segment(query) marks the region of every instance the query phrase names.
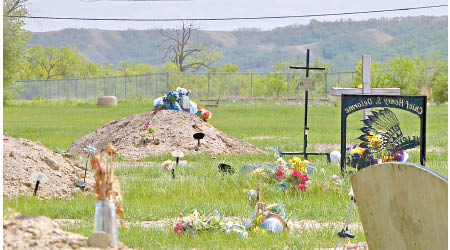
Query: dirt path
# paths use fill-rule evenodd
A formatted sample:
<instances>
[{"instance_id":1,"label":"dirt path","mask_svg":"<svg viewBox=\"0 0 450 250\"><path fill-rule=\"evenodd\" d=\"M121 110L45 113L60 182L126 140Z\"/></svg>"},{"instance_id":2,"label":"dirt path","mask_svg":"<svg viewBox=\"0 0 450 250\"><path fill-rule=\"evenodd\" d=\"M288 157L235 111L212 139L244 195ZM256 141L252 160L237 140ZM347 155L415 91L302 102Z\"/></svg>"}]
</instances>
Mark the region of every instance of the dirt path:
<instances>
[{"instance_id":1,"label":"dirt path","mask_svg":"<svg viewBox=\"0 0 450 250\"><path fill-rule=\"evenodd\" d=\"M342 228L345 222L321 222L313 220L303 219L301 220L290 220L288 223L289 228L296 231L309 230L317 230L322 228L331 227ZM164 218L166 219L147 221L143 221L131 223L127 223L134 226L138 225L144 228L159 228L168 226L172 226L179 218ZM78 219L55 219L53 220L62 226L72 226L83 223ZM360 222L349 223L349 230L353 231L357 231L362 230L362 226ZM232 217L224 217L227 219L236 220L240 220L244 218L242 217L230 216Z\"/></svg>"}]
</instances>

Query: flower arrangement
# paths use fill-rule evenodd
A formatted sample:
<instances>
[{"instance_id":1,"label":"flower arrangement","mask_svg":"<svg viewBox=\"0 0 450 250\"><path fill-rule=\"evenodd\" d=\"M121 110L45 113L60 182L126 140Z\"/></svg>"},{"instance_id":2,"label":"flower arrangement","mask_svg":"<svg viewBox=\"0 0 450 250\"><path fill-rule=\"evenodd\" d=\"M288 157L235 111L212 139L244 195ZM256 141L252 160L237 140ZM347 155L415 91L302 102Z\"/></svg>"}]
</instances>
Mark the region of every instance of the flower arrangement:
<instances>
[{"instance_id":1,"label":"flower arrangement","mask_svg":"<svg viewBox=\"0 0 450 250\"><path fill-rule=\"evenodd\" d=\"M187 233L195 233L207 231L220 231L228 233L235 232L239 234L244 237L248 236L244 226L236 224L231 221L226 221L222 218L217 210L214 210L213 215L205 216L201 214L195 208L193 213L188 216L184 217L182 213L179 214L180 221L177 221L174 226L174 233L180 234Z\"/></svg>"},{"instance_id":2,"label":"flower arrangement","mask_svg":"<svg viewBox=\"0 0 450 250\"><path fill-rule=\"evenodd\" d=\"M150 128L150 123L151 122L147 121L144 126L144 129L142 133L141 134L141 143L145 145L151 142L156 145L160 144L159 143L159 139L155 139L154 137L155 129L151 127ZM151 139L149 138L150 134L152 136Z\"/></svg>"},{"instance_id":3,"label":"flower arrangement","mask_svg":"<svg viewBox=\"0 0 450 250\"><path fill-rule=\"evenodd\" d=\"M281 188L281 191L285 192L286 190L295 191L293 190L305 191L307 188L307 183L309 179L306 166L310 161L304 160L302 161L300 158L296 157L288 161L292 164L291 168L288 168L286 163L280 156L276 162L279 169L273 170L269 170L262 167L255 169L252 174L266 180L266 181L271 183L275 183L277 187Z\"/></svg>"},{"instance_id":4,"label":"flower arrangement","mask_svg":"<svg viewBox=\"0 0 450 250\"><path fill-rule=\"evenodd\" d=\"M91 158L91 162L92 168L97 171L94 176L95 181L94 190L98 201L116 201L115 205L116 207L115 211L117 215L121 218L125 217L124 216L124 211L120 204L122 200L122 197L120 191L120 184L114 173L114 158L116 154L116 151L112 145L113 144L108 144L105 149L106 153L105 158L103 162L101 160L101 153L97 153ZM120 219L119 222L122 227L128 229L127 225Z\"/></svg>"},{"instance_id":5,"label":"flower arrangement","mask_svg":"<svg viewBox=\"0 0 450 250\"><path fill-rule=\"evenodd\" d=\"M359 138L361 141L360 145L356 144L351 147L347 148L346 163L352 167L358 169L364 168L373 164L387 162L406 162L410 160L409 156L404 150L412 148L418 145L420 140L417 136L412 138L403 136L397 117L391 110L385 108L377 111L372 111L372 114L368 116L368 118L363 120L364 126L360 129L363 133Z\"/></svg>"},{"instance_id":6,"label":"flower arrangement","mask_svg":"<svg viewBox=\"0 0 450 250\"><path fill-rule=\"evenodd\" d=\"M196 114L202 119L204 120L202 121L208 122L212 117L212 113L208 110L202 107L199 107Z\"/></svg>"}]
</instances>

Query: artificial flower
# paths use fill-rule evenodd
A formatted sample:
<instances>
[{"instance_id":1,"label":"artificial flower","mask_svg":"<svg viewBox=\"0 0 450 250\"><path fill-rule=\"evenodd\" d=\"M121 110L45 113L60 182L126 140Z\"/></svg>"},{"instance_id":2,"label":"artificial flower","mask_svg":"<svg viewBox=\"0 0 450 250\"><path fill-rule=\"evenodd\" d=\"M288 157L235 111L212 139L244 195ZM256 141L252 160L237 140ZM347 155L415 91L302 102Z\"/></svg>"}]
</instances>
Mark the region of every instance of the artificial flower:
<instances>
[{"instance_id":1,"label":"artificial flower","mask_svg":"<svg viewBox=\"0 0 450 250\"><path fill-rule=\"evenodd\" d=\"M298 186L298 189L302 191L305 190L306 190L306 185L305 184L301 184L301 182Z\"/></svg>"},{"instance_id":2,"label":"artificial flower","mask_svg":"<svg viewBox=\"0 0 450 250\"><path fill-rule=\"evenodd\" d=\"M276 172L276 174L277 178L281 180L282 178L283 180L284 175L283 177L284 174L282 170L278 169Z\"/></svg>"},{"instance_id":3,"label":"artificial flower","mask_svg":"<svg viewBox=\"0 0 450 250\"><path fill-rule=\"evenodd\" d=\"M306 175L301 175L301 180L304 182L308 181L309 179L308 180L308 175L304 174Z\"/></svg>"},{"instance_id":4,"label":"artificial flower","mask_svg":"<svg viewBox=\"0 0 450 250\"><path fill-rule=\"evenodd\" d=\"M177 233L183 233L184 231L184 227L182 222L177 222L174 228L174 232Z\"/></svg>"},{"instance_id":5,"label":"artificial flower","mask_svg":"<svg viewBox=\"0 0 450 250\"><path fill-rule=\"evenodd\" d=\"M296 178L301 178L302 176L303 175L299 172L301 171L295 170L292 171L292 176Z\"/></svg>"},{"instance_id":6,"label":"artificial flower","mask_svg":"<svg viewBox=\"0 0 450 250\"><path fill-rule=\"evenodd\" d=\"M278 157L276 161L276 165L279 167L283 167L282 168L286 167L287 163L285 161L282 157Z\"/></svg>"},{"instance_id":7,"label":"artificial flower","mask_svg":"<svg viewBox=\"0 0 450 250\"><path fill-rule=\"evenodd\" d=\"M366 148L361 147L357 146L350 151L350 155L354 158L358 158L357 159L361 158L364 153L366 150Z\"/></svg>"},{"instance_id":8,"label":"artificial flower","mask_svg":"<svg viewBox=\"0 0 450 250\"><path fill-rule=\"evenodd\" d=\"M148 120L145 124L145 129L147 130L149 127L150 123Z\"/></svg>"},{"instance_id":9,"label":"artificial flower","mask_svg":"<svg viewBox=\"0 0 450 250\"><path fill-rule=\"evenodd\" d=\"M377 148L380 146L381 146L382 140L381 136L376 134L375 132L371 131L368 136L365 137L372 146L372 147Z\"/></svg>"},{"instance_id":10,"label":"artificial flower","mask_svg":"<svg viewBox=\"0 0 450 250\"><path fill-rule=\"evenodd\" d=\"M310 162L307 160L303 160L303 161L298 157L294 157L288 161L291 163L292 163L292 169L300 171L304 173L307 173L306 165Z\"/></svg>"}]
</instances>

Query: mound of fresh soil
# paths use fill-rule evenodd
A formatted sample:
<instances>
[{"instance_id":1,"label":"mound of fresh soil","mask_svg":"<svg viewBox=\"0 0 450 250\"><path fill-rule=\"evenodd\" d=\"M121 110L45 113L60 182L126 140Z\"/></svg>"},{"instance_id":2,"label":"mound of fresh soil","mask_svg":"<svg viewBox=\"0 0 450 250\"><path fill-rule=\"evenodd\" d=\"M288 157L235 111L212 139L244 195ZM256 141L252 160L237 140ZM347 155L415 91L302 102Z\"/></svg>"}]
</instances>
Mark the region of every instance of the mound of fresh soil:
<instances>
[{"instance_id":1,"label":"mound of fresh soil","mask_svg":"<svg viewBox=\"0 0 450 250\"><path fill-rule=\"evenodd\" d=\"M83 148L88 145L93 145L98 149L103 149L108 143L112 143L115 148L120 155L128 159L139 159L151 155L158 155L178 150L188 154L203 152L208 152L214 154L255 153L262 153L263 151L248 143L226 134L220 131L195 115L184 112L172 110L161 110L137 114L118 120L111 122L89 134L73 142L67 151L80 154L83 153ZM151 127L155 129L154 135L154 139L160 141L157 143L153 140L145 144L141 139L141 135L144 130L145 122L149 122ZM193 139L193 134L203 132L206 136L201 141L201 146L196 151L197 140Z\"/></svg>"},{"instance_id":2,"label":"mound of fresh soil","mask_svg":"<svg viewBox=\"0 0 450 250\"><path fill-rule=\"evenodd\" d=\"M75 184L83 180L84 172L84 168L70 160L48 149L39 142L32 141L21 138L13 138L4 133L3 136L3 195L6 197L12 197L20 195L32 195L36 184L31 181L31 175L35 173L43 173L48 177L48 181L39 185L38 196L44 198L66 198L72 195L76 191L81 189L75 187ZM85 191L91 190L94 183L94 179L92 174L88 172L86 178L86 187Z\"/></svg>"},{"instance_id":3,"label":"mound of fresh soil","mask_svg":"<svg viewBox=\"0 0 450 250\"><path fill-rule=\"evenodd\" d=\"M86 249L92 250L97 248L89 247L87 238L81 235L75 233L67 232L61 229L58 224L47 217L43 216L28 216L20 215L12 219L5 220L3 224L3 245L4 249ZM118 249L130 249L122 244Z\"/></svg>"}]
</instances>

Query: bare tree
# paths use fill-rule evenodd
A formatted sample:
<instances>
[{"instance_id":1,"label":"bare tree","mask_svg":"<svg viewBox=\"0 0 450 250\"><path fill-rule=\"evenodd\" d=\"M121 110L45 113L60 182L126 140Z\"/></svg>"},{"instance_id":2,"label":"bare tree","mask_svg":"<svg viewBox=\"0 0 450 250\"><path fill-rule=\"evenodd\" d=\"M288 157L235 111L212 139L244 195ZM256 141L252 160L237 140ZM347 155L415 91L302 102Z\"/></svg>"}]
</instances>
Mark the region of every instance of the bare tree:
<instances>
[{"instance_id":1,"label":"bare tree","mask_svg":"<svg viewBox=\"0 0 450 250\"><path fill-rule=\"evenodd\" d=\"M201 67L209 68L220 55L214 46L207 48L202 44L194 44L191 39L193 34L199 30L199 27L195 25L193 21L182 21L182 27L171 33L161 30L161 34L164 39L162 46L167 46L163 49L165 50L164 58L166 59L170 58L171 61L176 64L178 68L181 72L192 71L198 71Z\"/></svg>"}]
</instances>

